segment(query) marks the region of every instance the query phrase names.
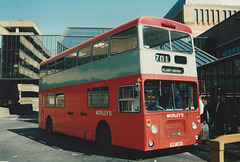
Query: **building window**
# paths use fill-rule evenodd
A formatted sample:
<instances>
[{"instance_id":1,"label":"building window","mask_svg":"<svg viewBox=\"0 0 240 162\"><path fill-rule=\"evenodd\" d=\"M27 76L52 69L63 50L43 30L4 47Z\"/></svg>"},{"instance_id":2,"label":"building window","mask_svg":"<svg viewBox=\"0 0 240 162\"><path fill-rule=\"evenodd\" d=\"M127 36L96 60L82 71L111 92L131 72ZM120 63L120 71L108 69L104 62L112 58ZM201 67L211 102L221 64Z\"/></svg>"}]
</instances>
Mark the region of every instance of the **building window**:
<instances>
[{"instance_id":1,"label":"building window","mask_svg":"<svg viewBox=\"0 0 240 162\"><path fill-rule=\"evenodd\" d=\"M122 112L139 112L140 110L140 101L139 97L140 95L139 91L136 90L135 85L128 85L124 86L120 86L118 89L118 93L119 111Z\"/></svg>"},{"instance_id":2,"label":"building window","mask_svg":"<svg viewBox=\"0 0 240 162\"><path fill-rule=\"evenodd\" d=\"M223 14L223 20L227 19L226 18L226 11L224 9Z\"/></svg>"},{"instance_id":3,"label":"building window","mask_svg":"<svg viewBox=\"0 0 240 162\"><path fill-rule=\"evenodd\" d=\"M204 17L203 15L203 11L204 10L200 9L200 21L203 21Z\"/></svg>"},{"instance_id":4,"label":"building window","mask_svg":"<svg viewBox=\"0 0 240 162\"><path fill-rule=\"evenodd\" d=\"M104 39L94 43L93 45L92 60L94 61L108 57L108 51L109 43L108 38L104 38Z\"/></svg>"},{"instance_id":5,"label":"building window","mask_svg":"<svg viewBox=\"0 0 240 162\"><path fill-rule=\"evenodd\" d=\"M236 53L239 53L240 51L240 46L237 46L236 49Z\"/></svg>"},{"instance_id":6,"label":"building window","mask_svg":"<svg viewBox=\"0 0 240 162\"><path fill-rule=\"evenodd\" d=\"M63 108L65 104L64 105L65 101L65 97L64 92L58 92L60 93L56 93L56 107Z\"/></svg>"},{"instance_id":7,"label":"building window","mask_svg":"<svg viewBox=\"0 0 240 162\"><path fill-rule=\"evenodd\" d=\"M194 11L195 17L195 21L198 21L198 10L196 8Z\"/></svg>"},{"instance_id":8,"label":"building window","mask_svg":"<svg viewBox=\"0 0 240 162\"><path fill-rule=\"evenodd\" d=\"M231 17L231 11L228 11L228 17Z\"/></svg>"},{"instance_id":9,"label":"building window","mask_svg":"<svg viewBox=\"0 0 240 162\"><path fill-rule=\"evenodd\" d=\"M214 10L211 10L210 13L211 22L214 22Z\"/></svg>"},{"instance_id":10,"label":"building window","mask_svg":"<svg viewBox=\"0 0 240 162\"><path fill-rule=\"evenodd\" d=\"M205 10L205 19L208 23L209 19L209 11L207 10Z\"/></svg>"},{"instance_id":11,"label":"building window","mask_svg":"<svg viewBox=\"0 0 240 162\"><path fill-rule=\"evenodd\" d=\"M93 88L92 91L92 107L95 108L108 108L109 106L109 91L108 87L99 87L97 88Z\"/></svg>"},{"instance_id":12,"label":"building window","mask_svg":"<svg viewBox=\"0 0 240 162\"><path fill-rule=\"evenodd\" d=\"M220 22L219 11L220 10L216 10L216 21L219 22Z\"/></svg>"},{"instance_id":13,"label":"building window","mask_svg":"<svg viewBox=\"0 0 240 162\"><path fill-rule=\"evenodd\" d=\"M55 96L53 92L52 94L48 94L47 97L47 107L50 108L54 107L55 105Z\"/></svg>"}]
</instances>

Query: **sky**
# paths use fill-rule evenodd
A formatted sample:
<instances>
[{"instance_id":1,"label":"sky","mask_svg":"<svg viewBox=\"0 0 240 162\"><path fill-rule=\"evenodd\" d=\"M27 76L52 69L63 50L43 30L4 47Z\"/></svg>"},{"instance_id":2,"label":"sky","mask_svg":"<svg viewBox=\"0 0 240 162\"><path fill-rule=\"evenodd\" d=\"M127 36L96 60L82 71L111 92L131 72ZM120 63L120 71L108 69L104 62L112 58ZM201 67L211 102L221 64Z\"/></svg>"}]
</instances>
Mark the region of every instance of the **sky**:
<instances>
[{"instance_id":1,"label":"sky","mask_svg":"<svg viewBox=\"0 0 240 162\"><path fill-rule=\"evenodd\" d=\"M34 20L44 35L61 35L67 27L108 27L113 28L132 20L140 16L147 16L164 17L177 1L178 0L0 0L0 20Z\"/></svg>"}]
</instances>

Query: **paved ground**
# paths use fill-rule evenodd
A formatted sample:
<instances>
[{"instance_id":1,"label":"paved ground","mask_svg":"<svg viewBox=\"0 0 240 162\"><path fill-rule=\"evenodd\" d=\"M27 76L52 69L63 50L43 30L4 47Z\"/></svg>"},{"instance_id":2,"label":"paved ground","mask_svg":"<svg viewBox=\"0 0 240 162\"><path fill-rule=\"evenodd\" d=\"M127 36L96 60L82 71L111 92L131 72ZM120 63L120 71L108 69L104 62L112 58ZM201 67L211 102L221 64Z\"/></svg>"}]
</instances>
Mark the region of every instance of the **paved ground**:
<instances>
[{"instance_id":1,"label":"paved ground","mask_svg":"<svg viewBox=\"0 0 240 162\"><path fill-rule=\"evenodd\" d=\"M0 161L12 161L16 162L29 161L67 161L134 161L147 161L151 162L156 161L210 161L210 152L208 143L190 147L185 147L178 149L168 149L149 152L143 152L119 147L115 147L110 152L106 152L98 148L94 142L84 140L77 138L55 133L53 136L46 136L44 130L38 129L37 118L27 116L23 117L15 116L0 118ZM225 154L225 161L240 161L240 156L239 152L240 148L240 144L226 146L227 150Z\"/></svg>"}]
</instances>

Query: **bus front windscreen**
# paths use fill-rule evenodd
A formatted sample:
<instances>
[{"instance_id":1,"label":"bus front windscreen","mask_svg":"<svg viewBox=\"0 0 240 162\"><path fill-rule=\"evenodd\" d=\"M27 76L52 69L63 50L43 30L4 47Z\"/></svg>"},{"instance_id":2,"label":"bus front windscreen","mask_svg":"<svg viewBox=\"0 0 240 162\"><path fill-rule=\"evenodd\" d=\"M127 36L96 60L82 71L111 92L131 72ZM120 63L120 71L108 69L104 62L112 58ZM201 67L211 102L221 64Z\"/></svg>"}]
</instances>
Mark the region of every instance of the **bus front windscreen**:
<instances>
[{"instance_id":1,"label":"bus front windscreen","mask_svg":"<svg viewBox=\"0 0 240 162\"><path fill-rule=\"evenodd\" d=\"M196 110L198 106L196 83L190 82L182 82L162 81L145 81L144 85L145 101L145 107L147 111L165 111L184 110Z\"/></svg>"},{"instance_id":2,"label":"bus front windscreen","mask_svg":"<svg viewBox=\"0 0 240 162\"><path fill-rule=\"evenodd\" d=\"M143 31L143 37L144 47L148 49L155 49L169 51L178 52L182 53L191 54L193 53L193 49L191 36L187 33L171 30L166 30L168 29L154 27L144 26Z\"/></svg>"}]
</instances>

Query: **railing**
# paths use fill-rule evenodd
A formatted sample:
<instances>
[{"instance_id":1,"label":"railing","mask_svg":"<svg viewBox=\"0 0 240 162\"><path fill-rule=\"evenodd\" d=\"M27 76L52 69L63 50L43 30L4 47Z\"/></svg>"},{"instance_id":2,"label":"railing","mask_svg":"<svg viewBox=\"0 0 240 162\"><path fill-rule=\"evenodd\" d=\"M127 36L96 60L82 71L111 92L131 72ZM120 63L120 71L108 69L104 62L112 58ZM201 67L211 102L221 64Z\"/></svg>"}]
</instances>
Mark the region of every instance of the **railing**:
<instances>
[{"instance_id":1,"label":"railing","mask_svg":"<svg viewBox=\"0 0 240 162\"><path fill-rule=\"evenodd\" d=\"M224 145L226 144L240 142L240 133L236 133L238 134L223 135L219 137L215 138L217 139L210 140L211 157L211 162L224 162Z\"/></svg>"}]
</instances>

